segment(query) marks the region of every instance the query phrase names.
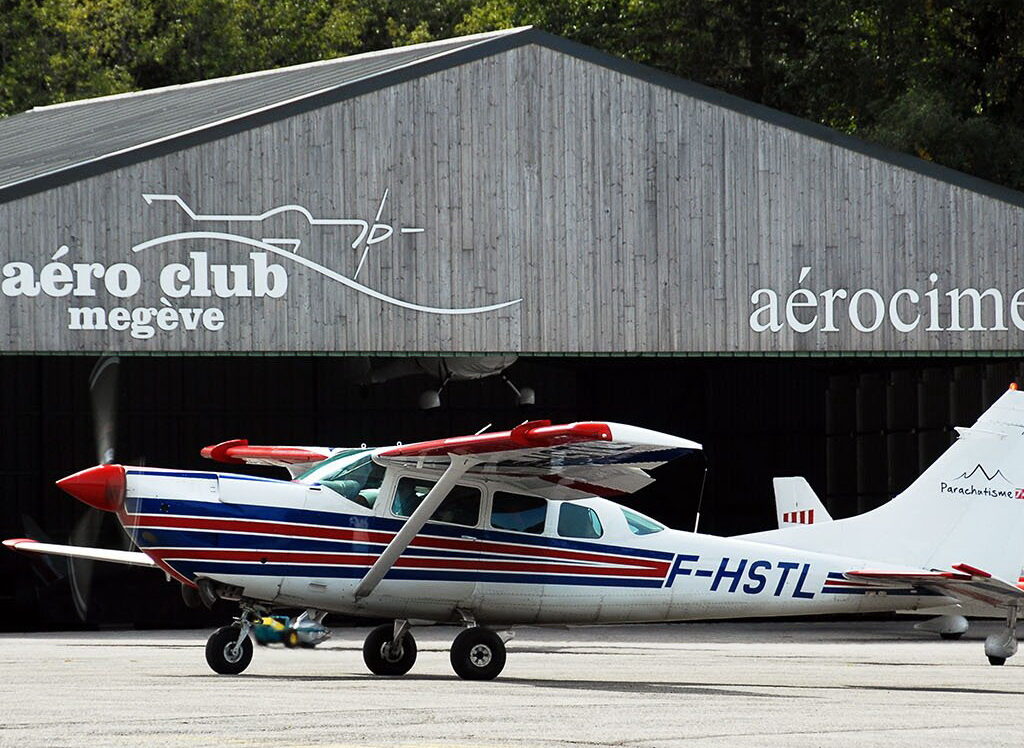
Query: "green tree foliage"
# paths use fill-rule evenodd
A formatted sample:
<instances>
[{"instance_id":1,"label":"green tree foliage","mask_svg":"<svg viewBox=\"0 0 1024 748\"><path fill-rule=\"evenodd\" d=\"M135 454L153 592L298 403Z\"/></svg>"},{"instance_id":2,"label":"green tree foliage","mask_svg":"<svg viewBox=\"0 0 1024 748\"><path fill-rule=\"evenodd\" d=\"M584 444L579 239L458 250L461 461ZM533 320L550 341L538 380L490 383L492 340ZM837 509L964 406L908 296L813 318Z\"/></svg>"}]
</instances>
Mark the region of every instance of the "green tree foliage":
<instances>
[{"instance_id":1,"label":"green tree foliage","mask_svg":"<svg viewBox=\"0 0 1024 748\"><path fill-rule=\"evenodd\" d=\"M1024 81L1024 3L1017 0L544 0L155 0L0 0L0 114L14 113L36 105L240 73L459 35L532 24L551 32L985 178L1024 190Z\"/></svg>"}]
</instances>

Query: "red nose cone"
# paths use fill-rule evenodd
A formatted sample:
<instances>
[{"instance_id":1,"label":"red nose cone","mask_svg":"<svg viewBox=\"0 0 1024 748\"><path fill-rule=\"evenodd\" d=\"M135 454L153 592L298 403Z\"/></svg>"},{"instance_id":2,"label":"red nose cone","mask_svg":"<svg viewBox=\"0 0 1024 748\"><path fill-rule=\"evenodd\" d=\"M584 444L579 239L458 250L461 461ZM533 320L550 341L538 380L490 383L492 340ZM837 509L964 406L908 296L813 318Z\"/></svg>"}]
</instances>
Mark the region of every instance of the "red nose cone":
<instances>
[{"instance_id":1,"label":"red nose cone","mask_svg":"<svg viewBox=\"0 0 1024 748\"><path fill-rule=\"evenodd\" d=\"M125 497L126 483L124 466L109 464L96 466L76 473L57 481L57 485L63 490L86 504L102 510L116 512L121 506Z\"/></svg>"}]
</instances>

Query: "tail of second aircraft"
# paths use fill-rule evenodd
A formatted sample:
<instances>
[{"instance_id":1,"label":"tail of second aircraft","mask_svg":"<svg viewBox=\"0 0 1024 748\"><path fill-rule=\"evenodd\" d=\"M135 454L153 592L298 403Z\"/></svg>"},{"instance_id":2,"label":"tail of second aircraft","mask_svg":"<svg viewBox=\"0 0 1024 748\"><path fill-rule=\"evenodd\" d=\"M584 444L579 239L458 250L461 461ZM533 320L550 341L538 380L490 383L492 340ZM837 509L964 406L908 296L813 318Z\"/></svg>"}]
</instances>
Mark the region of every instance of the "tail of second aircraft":
<instances>
[{"instance_id":1,"label":"tail of second aircraft","mask_svg":"<svg viewBox=\"0 0 1024 748\"><path fill-rule=\"evenodd\" d=\"M801 524L818 524L831 521L832 517L804 477L778 477L773 479L773 486L775 498L777 519L780 528Z\"/></svg>"},{"instance_id":2,"label":"tail of second aircraft","mask_svg":"<svg viewBox=\"0 0 1024 748\"><path fill-rule=\"evenodd\" d=\"M858 516L821 524L787 525L782 529L746 536L752 540L918 568L947 570L957 564L967 564L1014 583L1018 582L1024 560L1024 392L1013 390L1006 392L969 428L957 428L959 438L911 486L882 507Z\"/></svg>"}]
</instances>

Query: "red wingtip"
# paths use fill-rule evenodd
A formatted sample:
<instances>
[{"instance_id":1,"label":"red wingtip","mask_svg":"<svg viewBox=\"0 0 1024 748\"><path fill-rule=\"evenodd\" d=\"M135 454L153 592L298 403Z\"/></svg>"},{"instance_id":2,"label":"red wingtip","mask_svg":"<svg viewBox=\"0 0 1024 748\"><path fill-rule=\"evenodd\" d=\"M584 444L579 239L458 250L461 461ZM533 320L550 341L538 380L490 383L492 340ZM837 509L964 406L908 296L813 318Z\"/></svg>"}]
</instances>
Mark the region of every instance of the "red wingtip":
<instances>
[{"instance_id":1,"label":"red wingtip","mask_svg":"<svg viewBox=\"0 0 1024 748\"><path fill-rule=\"evenodd\" d=\"M966 573L974 576L986 578L991 578L991 574L985 571L964 563L960 563L952 566L952 568L958 571Z\"/></svg>"},{"instance_id":2,"label":"red wingtip","mask_svg":"<svg viewBox=\"0 0 1024 748\"><path fill-rule=\"evenodd\" d=\"M124 467L120 465L106 464L86 469L57 481L57 485L64 491L83 502L101 510L115 512L121 507L126 493L126 476Z\"/></svg>"},{"instance_id":3,"label":"red wingtip","mask_svg":"<svg viewBox=\"0 0 1024 748\"><path fill-rule=\"evenodd\" d=\"M30 538L13 538L11 539L6 539L2 541L3 545L13 550L17 550L17 546L22 543L35 543L36 541Z\"/></svg>"},{"instance_id":4,"label":"red wingtip","mask_svg":"<svg viewBox=\"0 0 1024 748\"><path fill-rule=\"evenodd\" d=\"M220 462L230 464L244 464L245 461L231 456L229 450L235 447L247 447L249 443L247 439L236 439L224 441L218 444L205 447L201 451L201 455L206 458Z\"/></svg>"}]
</instances>

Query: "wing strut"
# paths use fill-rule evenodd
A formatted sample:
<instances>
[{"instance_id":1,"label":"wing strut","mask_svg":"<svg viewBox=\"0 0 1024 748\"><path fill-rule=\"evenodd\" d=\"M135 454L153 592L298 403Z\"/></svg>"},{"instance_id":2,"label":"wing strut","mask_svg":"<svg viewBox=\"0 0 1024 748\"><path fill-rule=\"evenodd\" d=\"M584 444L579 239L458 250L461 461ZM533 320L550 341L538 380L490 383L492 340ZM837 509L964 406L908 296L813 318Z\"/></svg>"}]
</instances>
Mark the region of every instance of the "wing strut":
<instances>
[{"instance_id":1,"label":"wing strut","mask_svg":"<svg viewBox=\"0 0 1024 748\"><path fill-rule=\"evenodd\" d=\"M402 554L456 483L463 475L478 459L469 455L450 454L451 463L411 515L403 526L370 568L355 590L354 596L357 601L369 595Z\"/></svg>"}]
</instances>

